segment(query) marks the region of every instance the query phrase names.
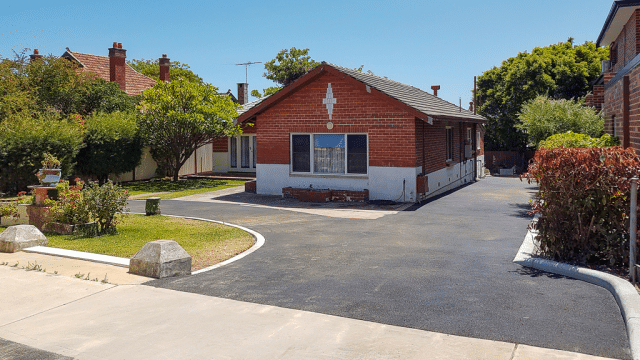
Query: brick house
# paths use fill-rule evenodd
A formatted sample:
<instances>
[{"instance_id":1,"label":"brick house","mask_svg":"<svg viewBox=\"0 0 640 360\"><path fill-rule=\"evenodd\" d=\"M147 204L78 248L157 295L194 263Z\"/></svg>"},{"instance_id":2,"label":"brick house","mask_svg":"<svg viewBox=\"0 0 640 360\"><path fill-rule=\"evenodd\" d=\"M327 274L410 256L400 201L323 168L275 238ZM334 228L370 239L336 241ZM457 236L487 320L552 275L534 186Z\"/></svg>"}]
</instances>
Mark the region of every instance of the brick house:
<instances>
[{"instance_id":1,"label":"brick house","mask_svg":"<svg viewBox=\"0 0 640 360\"><path fill-rule=\"evenodd\" d=\"M640 1L619 0L614 2L596 42L596 46L609 46L610 56L608 61L603 61L602 68L602 74L596 81L591 95L587 97L587 102L596 108L604 111L605 119L605 132L620 138L621 146L634 148L636 151L640 150L640 70L638 66L640 62Z\"/></svg>"},{"instance_id":2,"label":"brick house","mask_svg":"<svg viewBox=\"0 0 640 360\"><path fill-rule=\"evenodd\" d=\"M242 169L256 172L256 191L261 194L296 196L311 189L323 190L325 200L352 198L360 200L386 200L415 202L468 183L482 176L484 160L483 139L485 118L442 99L433 94L428 93L414 87L369 74L323 62L322 64L275 94L244 105L237 120L245 129L245 133L237 138L216 143L214 150L219 158L227 157L226 170Z\"/></svg>"}]
</instances>

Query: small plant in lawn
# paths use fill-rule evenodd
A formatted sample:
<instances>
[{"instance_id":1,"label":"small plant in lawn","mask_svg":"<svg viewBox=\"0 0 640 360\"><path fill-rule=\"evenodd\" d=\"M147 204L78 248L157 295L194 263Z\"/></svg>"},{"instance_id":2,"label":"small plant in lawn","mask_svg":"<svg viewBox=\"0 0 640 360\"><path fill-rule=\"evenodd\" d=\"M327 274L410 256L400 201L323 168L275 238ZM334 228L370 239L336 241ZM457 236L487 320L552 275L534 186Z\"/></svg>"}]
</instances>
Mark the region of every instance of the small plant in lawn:
<instances>
[{"instance_id":1,"label":"small plant in lawn","mask_svg":"<svg viewBox=\"0 0 640 360\"><path fill-rule=\"evenodd\" d=\"M74 275L75 277L80 279L84 277L86 275L84 274L83 274L79 272Z\"/></svg>"},{"instance_id":2,"label":"small plant in lawn","mask_svg":"<svg viewBox=\"0 0 640 360\"><path fill-rule=\"evenodd\" d=\"M123 189L109 180L104 185L100 186L96 184L91 184L86 187L84 193L88 206L89 210L98 223L100 228L100 233L115 233L117 224L121 221L122 214L126 209L126 204L128 193Z\"/></svg>"},{"instance_id":3,"label":"small plant in lawn","mask_svg":"<svg viewBox=\"0 0 640 360\"><path fill-rule=\"evenodd\" d=\"M12 264L11 267L18 267L19 263L20 262L16 262L13 266Z\"/></svg>"}]
</instances>

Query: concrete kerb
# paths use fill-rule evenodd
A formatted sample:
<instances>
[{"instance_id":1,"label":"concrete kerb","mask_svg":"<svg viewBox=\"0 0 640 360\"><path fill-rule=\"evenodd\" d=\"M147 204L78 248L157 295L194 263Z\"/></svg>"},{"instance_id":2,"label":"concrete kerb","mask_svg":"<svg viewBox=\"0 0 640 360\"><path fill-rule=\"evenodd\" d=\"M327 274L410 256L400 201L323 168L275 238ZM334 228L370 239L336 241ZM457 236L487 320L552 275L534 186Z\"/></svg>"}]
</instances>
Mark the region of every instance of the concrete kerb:
<instances>
[{"instance_id":1,"label":"concrete kerb","mask_svg":"<svg viewBox=\"0 0 640 360\"><path fill-rule=\"evenodd\" d=\"M603 287L612 293L620 309L626 325L629 342L632 355L634 360L640 360L640 296L634 286L629 282L623 279L613 275L598 271L539 258L535 258L532 256L535 250L535 245L534 243L537 232L529 230L513 262L526 267L534 268L588 282Z\"/></svg>"},{"instance_id":2,"label":"concrete kerb","mask_svg":"<svg viewBox=\"0 0 640 360\"><path fill-rule=\"evenodd\" d=\"M209 222L217 223L223 225L234 227L247 232L251 234L255 240L255 244L251 247L243 252L231 258L224 261L208 267L192 272L192 275L196 275L202 273L221 267L241 259L246 256L257 250L265 244L265 238L261 234L253 230L246 228L242 226L221 221L192 217L173 215L161 215L164 216L188 219ZM144 213L130 213L133 214L139 214L144 215Z\"/></svg>"}]
</instances>

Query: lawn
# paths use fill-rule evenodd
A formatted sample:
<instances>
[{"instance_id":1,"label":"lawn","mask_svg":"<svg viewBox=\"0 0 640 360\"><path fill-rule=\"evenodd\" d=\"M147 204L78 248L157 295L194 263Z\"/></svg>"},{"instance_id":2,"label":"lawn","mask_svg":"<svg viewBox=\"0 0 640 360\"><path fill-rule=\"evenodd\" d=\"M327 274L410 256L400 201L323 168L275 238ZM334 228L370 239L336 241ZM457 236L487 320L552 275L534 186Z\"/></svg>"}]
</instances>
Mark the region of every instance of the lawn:
<instances>
[{"instance_id":1,"label":"lawn","mask_svg":"<svg viewBox=\"0 0 640 360\"><path fill-rule=\"evenodd\" d=\"M162 179L127 183L121 186L129 192L130 199L143 199L154 196L160 197L163 199L169 199L207 192L244 185L245 180L225 180L203 179L190 179L173 181Z\"/></svg>"},{"instance_id":2,"label":"lawn","mask_svg":"<svg viewBox=\"0 0 640 360\"><path fill-rule=\"evenodd\" d=\"M114 235L104 235L99 237L87 238L71 235L46 234L49 247L59 248L130 258L145 244L150 241L164 239L177 241L192 258L192 271L200 269L220 262L239 254L253 245L255 241L249 233L236 228L209 222L162 216L126 215L123 222L117 226L118 234ZM0 232L4 229L0 227Z\"/></svg>"}]
</instances>

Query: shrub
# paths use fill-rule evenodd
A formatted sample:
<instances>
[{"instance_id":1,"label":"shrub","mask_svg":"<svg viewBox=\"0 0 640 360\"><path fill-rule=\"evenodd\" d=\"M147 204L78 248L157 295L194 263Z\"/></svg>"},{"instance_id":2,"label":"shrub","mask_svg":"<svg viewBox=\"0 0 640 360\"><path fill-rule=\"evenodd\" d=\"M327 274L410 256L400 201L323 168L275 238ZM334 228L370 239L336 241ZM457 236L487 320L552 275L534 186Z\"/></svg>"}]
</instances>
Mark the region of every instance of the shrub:
<instances>
[{"instance_id":1,"label":"shrub","mask_svg":"<svg viewBox=\"0 0 640 360\"><path fill-rule=\"evenodd\" d=\"M98 113L88 118L86 122L87 127L84 139L85 147L80 150L76 157L77 164L76 168L81 174L96 176L100 184L104 184L108 178L109 174L120 174L134 169L140 163L142 152L142 140L137 131L137 115L133 112L115 112L110 114Z\"/></svg>"},{"instance_id":2,"label":"shrub","mask_svg":"<svg viewBox=\"0 0 640 360\"><path fill-rule=\"evenodd\" d=\"M529 141L537 148L539 143L551 135L565 133L569 131L580 133L595 137L600 136L604 128L604 121L602 113L597 113L593 108L584 106L581 102L561 99L557 100L551 99L544 96L539 96L534 99L525 103L522 107L519 117L521 123L516 126L521 129L525 129L529 136Z\"/></svg>"},{"instance_id":3,"label":"shrub","mask_svg":"<svg viewBox=\"0 0 640 360\"><path fill-rule=\"evenodd\" d=\"M560 134L556 134L551 136L539 143L539 148L558 148L562 147L567 148L592 147L608 147L618 145L619 141L617 137L613 137L607 133L598 138L593 138L588 135L570 132Z\"/></svg>"},{"instance_id":4,"label":"shrub","mask_svg":"<svg viewBox=\"0 0 640 360\"><path fill-rule=\"evenodd\" d=\"M535 180L539 185L539 191L532 202L533 211L541 216L533 227L538 230L539 250L541 255L557 260L572 261L579 263L607 263L621 266L627 263L629 238L628 234L630 178L640 173L640 159L633 149L623 149L619 147L564 148L552 149L543 148L537 151L529 166L529 172L523 175L528 181Z\"/></svg>"},{"instance_id":5,"label":"shrub","mask_svg":"<svg viewBox=\"0 0 640 360\"><path fill-rule=\"evenodd\" d=\"M104 185L100 186L96 184L90 184L85 187L83 194L87 203L89 210L99 225L100 228L99 233L116 233L116 225L121 220L118 214L122 214L126 209L126 203L128 195L126 191L119 186L114 184L109 180Z\"/></svg>"},{"instance_id":6,"label":"shrub","mask_svg":"<svg viewBox=\"0 0 640 360\"><path fill-rule=\"evenodd\" d=\"M43 160L44 153L50 153L62 162L62 176L68 176L74 164L74 159L81 146L82 136L82 129L72 122L65 120L59 120L50 116L36 119L27 117L14 118L11 122L0 125L0 191L15 193L26 189L27 185L37 184L38 180L35 174L40 167Z\"/></svg>"},{"instance_id":7,"label":"shrub","mask_svg":"<svg viewBox=\"0 0 640 360\"><path fill-rule=\"evenodd\" d=\"M76 185L70 186L68 181L63 181L57 184L58 196L58 201L46 199L44 204L49 207L48 211L51 215L53 221L65 224L77 224L86 223L90 221L92 215L90 211L82 190L84 183L76 179Z\"/></svg>"}]
</instances>

